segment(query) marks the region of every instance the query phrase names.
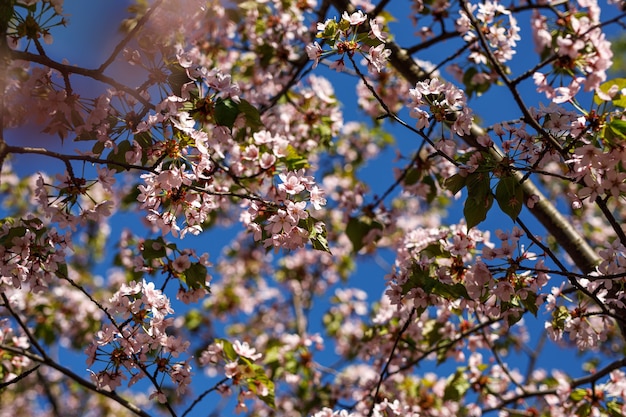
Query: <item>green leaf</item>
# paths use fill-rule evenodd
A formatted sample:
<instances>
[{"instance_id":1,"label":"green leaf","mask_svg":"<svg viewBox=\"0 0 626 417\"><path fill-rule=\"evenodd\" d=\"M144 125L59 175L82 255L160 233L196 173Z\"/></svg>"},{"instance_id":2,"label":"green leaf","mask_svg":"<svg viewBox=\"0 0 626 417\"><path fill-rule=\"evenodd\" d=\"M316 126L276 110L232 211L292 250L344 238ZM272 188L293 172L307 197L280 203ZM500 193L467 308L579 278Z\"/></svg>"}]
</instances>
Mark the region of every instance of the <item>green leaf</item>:
<instances>
[{"instance_id":1,"label":"green leaf","mask_svg":"<svg viewBox=\"0 0 626 417\"><path fill-rule=\"evenodd\" d=\"M217 338L216 340L215 338L215 343L221 343L222 345L222 349L226 358L230 361L233 361L238 358L239 355L236 353L232 345L232 343L225 339L223 339Z\"/></svg>"},{"instance_id":2,"label":"green leaf","mask_svg":"<svg viewBox=\"0 0 626 417\"><path fill-rule=\"evenodd\" d=\"M246 118L246 125L251 128L252 132L257 131L264 127L264 125L260 118L260 114L257 108L256 108L247 101L241 98L238 108L239 112L244 114Z\"/></svg>"},{"instance_id":3,"label":"green leaf","mask_svg":"<svg viewBox=\"0 0 626 417\"><path fill-rule=\"evenodd\" d=\"M374 229L383 231L383 225L380 223L368 217L364 216L359 218L351 217L349 220L346 228L346 232L352 244L354 252L358 252L364 245L363 240L367 234Z\"/></svg>"},{"instance_id":4,"label":"green leaf","mask_svg":"<svg viewBox=\"0 0 626 417\"><path fill-rule=\"evenodd\" d=\"M591 404L587 402L585 402L577 409L574 415L578 417L586 417L590 415L591 413Z\"/></svg>"},{"instance_id":5,"label":"green leaf","mask_svg":"<svg viewBox=\"0 0 626 417\"><path fill-rule=\"evenodd\" d=\"M166 255L166 246L164 240L160 237L156 239L145 239L141 252L144 259L148 260L165 257Z\"/></svg>"},{"instance_id":6,"label":"green leaf","mask_svg":"<svg viewBox=\"0 0 626 417\"><path fill-rule=\"evenodd\" d=\"M412 273L407 283L402 288L404 293L408 292L411 289L417 287L421 288L427 294L434 294L449 300L455 300L460 298L469 299L469 295L465 286L460 283L450 284L443 283L438 279L432 277L432 271L429 269L423 269L419 266L415 265L413 268Z\"/></svg>"},{"instance_id":7,"label":"green leaf","mask_svg":"<svg viewBox=\"0 0 626 417\"><path fill-rule=\"evenodd\" d=\"M412 185L416 184L421 178L422 174L422 170L417 168L413 168L409 170L408 170L404 178L404 183L409 186Z\"/></svg>"},{"instance_id":8,"label":"green leaf","mask_svg":"<svg viewBox=\"0 0 626 417\"><path fill-rule=\"evenodd\" d=\"M626 139L626 120L616 119L614 119L609 122L607 126L610 131L617 137L623 140Z\"/></svg>"},{"instance_id":9,"label":"green leaf","mask_svg":"<svg viewBox=\"0 0 626 417\"><path fill-rule=\"evenodd\" d=\"M328 20L324 28L324 32L320 35L325 38L333 38L335 35L337 31L337 22L334 20Z\"/></svg>"},{"instance_id":10,"label":"green leaf","mask_svg":"<svg viewBox=\"0 0 626 417\"><path fill-rule=\"evenodd\" d=\"M486 219L486 216L493 203L493 194L491 191L489 178L487 174L480 172L471 173L467 178L467 190L468 196L465 202L464 209L464 214L468 229L472 228Z\"/></svg>"},{"instance_id":11,"label":"green leaf","mask_svg":"<svg viewBox=\"0 0 626 417\"><path fill-rule=\"evenodd\" d=\"M566 321L570 318L570 314L568 309L564 306L560 306L552 312L552 322L553 326L557 329L563 330L565 326Z\"/></svg>"},{"instance_id":12,"label":"green leaf","mask_svg":"<svg viewBox=\"0 0 626 417\"><path fill-rule=\"evenodd\" d=\"M454 174L454 175L444 180L443 186L454 194L456 194L460 191L466 186L467 182L467 177L464 177L459 174Z\"/></svg>"},{"instance_id":13,"label":"green leaf","mask_svg":"<svg viewBox=\"0 0 626 417\"><path fill-rule=\"evenodd\" d=\"M580 388L575 388L570 394L570 399L575 402L582 401L580 400L584 399L587 394L586 389Z\"/></svg>"},{"instance_id":14,"label":"green leaf","mask_svg":"<svg viewBox=\"0 0 626 417\"><path fill-rule=\"evenodd\" d=\"M273 381L271 381L265 373L264 369L260 365L252 364L251 366L255 372L255 376L247 379L249 389L254 393L264 402L271 408L275 408L275 387ZM268 389L268 395L260 395L259 389L261 384Z\"/></svg>"},{"instance_id":15,"label":"green leaf","mask_svg":"<svg viewBox=\"0 0 626 417\"><path fill-rule=\"evenodd\" d=\"M323 224L316 219L310 216L305 219L299 221L298 226L303 228L309 232L309 239L314 249L319 250L326 252L331 253L328 243L326 230Z\"/></svg>"},{"instance_id":16,"label":"green leaf","mask_svg":"<svg viewBox=\"0 0 626 417\"><path fill-rule=\"evenodd\" d=\"M203 288L207 289L206 281L207 275L207 267L199 263L193 263L189 268L184 271L184 281L190 288L195 289Z\"/></svg>"},{"instance_id":17,"label":"green leaf","mask_svg":"<svg viewBox=\"0 0 626 417\"><path fill-rule=\"evenodd\" d=\"M536 318L538 311L539 307L537 305L537 294L530 292L528 292L526 298L521 300L521 302L525 308L529 310Z\"/></svg>"},{"instance_id":18,"label":"green leaf","mask_svg":"<svg viewBox=\"0 0 626 417\"><path fill-rule=\"evenodd\" d=\"M125 170L124 165L128 164L127 163L126 158L126 152L131 151L132 147L128 140L124 140L117 144L116 149L110 152L107 157L107 160L114 163L109 165L109 169L115 170L116 172L120 172Z\"/></svg>"},{"instance_id":19,"label":"green leaf","mask_svg":"<svg viewBox=\"0 0 626 417\"><path fill-rule=\"evenodd\" d=\"M474 66L470 67L464 72L463 76L462 81L466 88L466 92L470 98L472 96L475 90L475 85L472 81L473 77L478 73L478 71Z\"/></svg>"},{"instance_id":20,"label":"green leaf","mask_svg":"<svg viewBox=\"0 0 626 417\"><path fill-rule=\"evenodd\" d=\"M626 78L615 78L604 83L600 85L599 90L606 93L610 90L613 85L616 85L620 91L626 87ZM626 102L626 98L622 97L622 96L619 92L614 96L612 101L614 105L621 107L625 107ZM605 102L595 93L594 98L595 104L599 105Z\"/></svg>"},{"instance_id":21,"label":"green leaf","mask_svg":"<svg viewBox=\"0 0 626 417\"><path fill-rule=\"evenodd\" d=\"M0 238L0 244L4 247L8 247L13 246L13 239L17 237L23 237L28 229L23 226L18 226L10 228L8 233L1 237Z\"/></svg>"},{"instance_id":22,"label":"green leaf","mask_svg":"<svg viewBox=\"0 0 626 417\"><path fill-rule=\"evenodd\" d=\"M464 206L464 214L468 229L476 226L486 219L487 214L493 203L493 194L489 194L482 197L468 197Z\"/></svg>"},{"instance_id":23,"label":"green leaf","mask_svg":"<svg viewBox=\"0 0 626 417\"><path fill-rule=\"evenodd\" d=\"M191 80L188 75L186 69L177 63L168 65L168 67L170 74L167 79L167 81L173 93L179 96L181 95L182 88L184 84L189 83Z\"/></svg>"},{"instance_id":24,"label":"green leaf","mask_svg":"<svg viewBox=\"0 0 626 417\"><path fill-rule=\"evenodd\" d=\"M470 387L470 383L463 372L457 371L454 375L448 382L444 392L444 401L453 401L457 402L461 400Z\"/></svg>"},{"instance_id":25,"label":"green leaf","mask_svg":"<svg viewBox=\"0 0 626 417\"><path fill-rule=\"evenodd\" d=\"M611 417L623 417L622 408L623 404L616 401L611 401L606 404L608 410Z\"/></svg>"},{"instance_id":26,"label":"green leaf","mask_svg":"<svg viewBox=\"0 0 626 417\"><path fill-rule=\"evenodd\" d=\"M92 149L92 152L97 155L99 155L104 151L105 147L105 143L100 141L96 141ZM79 140L87 140L85 139L76 139Z\"/></svg>"},{"instance_id":27,"label":"green leaf","mask_svg":"<svg viewBox=\"0 0 626 417\"><path fill-rule=\"evenodd\" d=\"M260 64L261 68L265 69L269 66L272 61L272 59L276 56L277 52L276 48L269 44L264 43L255 48L255 52L257 53L258 58L257 58ZM262 27L261 30L265 30Z\"/></svg>"},{"instance_id":28,"label":"green leaf","mask_svg":"<svg viewBox=\"0 0 626 417\"><path fill-rule=\"evenodd\" d=\"M286 155L283 159L284 163L288 170L292 171L296 171L305 168L309 167L308 159L306 157L299 155L296 149L292 145L288 145L286 151Z\"/></svg>"},{"instance_id":29,"label":"green leaf","mask_svg":"<svg viewBox=\"0 0 626 417\"><path fill-rule=\"evenodd\" d=\"M429 190L426 196L426 199L428 203L432 203L435 198L436 198L437 194L437 190L434 179L431 176L427 176L423 178L422 182L427 185L429 186Z\"/></svg>"},{"instance_id":30,"label":"green leaf","mask_svg":"<svg viewBox=\"0 0 626 417\"><path fill-rule=\"evenodd\" d=\"M145 132L141 132L137 134L134 135L134 140L144 149L151 147L154 141L151 133L147 131Z\"/></svg>"},{"instance_id":31,"label":"green leaf","mask_svg":"<svg viewBox=\"0 0 626 417\"><path fill-rule=\"evenodd\" d=\"M501 210L514 220L517 218L522 209L523 197L523 190L516 178L512 176L508 176L501 178L496 187L495 198Z\"/></svg>"},{"instance_id":32,"label":"green leaf","mask_svg":"<svg viewBox=\"0 0 626 417\"><path fill-rule=\"evenodd\" d=\"M191 331L194 331L199 329L203 322L203 316L201 312L197 309L193 309L188 312L185 316L185 327Z\"/></svg>"},{"instance_id":33,"label":"green leaf","mask_svg":"<svg viewBox=\"0 0 626 417\"><path fill-rule=\"evenodd\" d=\"M69 274L68 273L68 267L66 263L57 263L57 270L55 273L58 277L63 278L68 278Z\"/></svg>"},{"instance_id":34,"label":"green leaf","mask_svg":"<svg viewBox=\"0 0 626 417\"><path fill-rule=\"evenodd\" d=\"M240 113L239 106L235 101L230 98L224 99L218 98L215 103L214 115L216 123L221 126L225 126L232 129L239 113Z\"/></svg>"}]
</instances>

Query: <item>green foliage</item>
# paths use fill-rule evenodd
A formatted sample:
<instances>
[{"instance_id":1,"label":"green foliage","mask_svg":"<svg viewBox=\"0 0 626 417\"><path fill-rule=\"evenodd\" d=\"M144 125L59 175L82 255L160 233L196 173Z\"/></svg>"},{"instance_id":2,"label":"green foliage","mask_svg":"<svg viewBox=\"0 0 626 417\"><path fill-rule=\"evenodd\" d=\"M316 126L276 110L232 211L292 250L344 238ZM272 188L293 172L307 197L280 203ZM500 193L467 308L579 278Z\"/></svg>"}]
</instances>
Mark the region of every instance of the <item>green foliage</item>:
<instances>
[{"instance_id":1,"label":"green foliage","mask_svg":"<svg viewBox=\"0 0 626 417\"><path fill-rule=\"evenodd\" d=\"M107 157L107 161L114 162L109 164L108 168L117 171L115 172L120 172L125 170L124 166L127 164L126 159L126 153L132 150L131 143L127 140L123 140L118 143L115 149L111 150Z\"/></svg>"},{"instance_id":2,"label":"green foliage","mask_svg":"<svg viewBox=\"0 0 626 417\"><path fill-rule=\"evenodd\" d=\"M467 184L467 177L463 176L459 174L455 174L444 181L444 187L450 191L454 195L461 191Z\"/></svg>"},{"instance_id":3,"label":"green foliage","mask_svg":"<svg viewBox=\"0 0 626 417\"><path fill-rule=\"evenodd\" d=\"M462 81L465 87L465 92L470 99L473 96L480 96L489 90L491 84L488 80L481 83L477 83L474 81L474 77L479 74L479 70L475 66L471 66L464 72Z\"/></svg>"},{"instance_id":4,"label":"green foliage","mask_svg":"<svg viewBox=\"0 0 626 417\"><path fill-rule=\"evenodd\" d=\"M492 206L494 197L490 187L490 183L489 176L485 173L480 172L470 173L467 179L467 190L468 196L465 202L463 211L468 229L472 228L485 220L488 212Z\"/></svg>"},{"instance_id":5,"label":"green foliage","mask_svg":"<svg viewBox=\"0 0 626 417\"><path fill-rule=\"evenodd\" d=\"M599 90L604 93L608 94L612 88L617 88L617 92L615 94L611 99L611 102L617 107L626 108L626 97L622 94L622 90L626 88L626 78L614 78L600 85ZM594 102L596 105L600 105L606 101L599 97L597 93L594 96Z\"/></svg>"},{"instance_id":6,"label":"green foliage","mask_svg":"<svg viewBox=\"0 0 626 417\"><path fill-rule=\"evenodd\" d=\"M428 268L423 268L417 264L412 268L409 280L403 285L403 293L406 293L413 288L420 288L427 294L434 294L449 300L455 300L461 298L470 299L469 295L465 286L460 283L451 284L445 283L435 277L435 265L432 265Z\"/></svg>"},{"instance_id":7,"label":"green foliage","mask_svg":"<svg viewBox=\"0 0 626 417\"><path fill-rule=\"evenodd\" d=\"M215 121L217 125L225 126L232 130L237 117L240 113L238 104L233 100L229 98L225 99L219 98L215 101L214 112Z\"/></svg>"},{"instance_id":8,"label":"green foliage","mask_svg":"<svg viewBox=\"0 0 626 417\"><path fill-rule=\"evenodd\" d=\"M191 264L183 273L179 274L179 279L186 284L189 288L193 289L197 289L202 288L209 290L209 288L206 283L206 279L208 274L206 266L205 266L200 263L196 262Z\"/></svg>"},{"instance_id":9,"label":"green foliage","mask_svg":"<svg viewBox=\"0 0 626 417\"><path fill-rule=\"evenodd\" d=\"M287 170L291 171L295 171L309 167L308 157L300 154L292 145L288 145L286 151L286 156L280 159L284 163Z\"/></svg>"},{"instance_id":10,"label":"green foliage","mask_svg":"<svg viewBox=\"0 0 626 417\"><path fill-rule=\"evenodd\" d=\"M445 402L446 401L461 401L464 397L467 392L470 388L471 384L462 370L458 370L455 374L448 379L443 398Z\"/></svg>"},{"instance_id":11,"label":"green foliage","mask_svg":"<svg viewBox=\"0 0 626 417\"><path fill-rule=\"evenodd\" d=\"M156 239L146 239L141 250L142 257L147 260L150 260L158 258L164 258L167 254L167 247L165 241L161 236Z\"/></svg>"},{"instance_id":12,"label":"green foliage","mask_svg":"<svg viewBox=\"0 0 626 417\"><path fill-rule=\"evenodd\" d=\"M513 175L508 175L500 179L496 187L495 198L501 210L513 220L517 218L522 208L524 195L522 188L517 179Z\"/></svg>"},{"instance_id":13,"label":"green foliage","mask_svg":"<svg viewBox=\"0 0 626 417\"><path fill-rule=\"evenodd\" d=\"M258 110L247 101L243 99L236 101L231 98L223 99L219 96L214 103L214 115L216 125L226 126L231 130L234 126L235 122L240 115L245 116L245 120L246 126L250 128L252 132L257 131L263 127Z\"/></svg>"},{"instance_id":14,"label":"green foliage","mask_svg":"<svg viewBox=\"0 0 626 417\"><path fill-rule=\"evenodd\" d=\"M263 366L253 363L250 359L237 354L231 342L225 339L216 339L215 342L221 344L225 358L229 361L236 361L246 369L245 378L249 389L257 395L259 399L260 399L271 408L275 408L275 387L274 383L266 374ZM262 386L266 387L268 391L267 395L263 395L259 388Z\"/></svg>"},{"instance_id":15,"label":"green foliage","mask_svg":"<svg viewBox=\"0 0 626 417\"><path fill-rule=\"evenodd\" d=\"M346 227L346 233L352 244L355 253L365 246L363 239L372 231L374 230L383 231L383 225L377 221L368 216L362 216L360 217L350 217L350 218Z\"/></svg>"},{"instance_id":16,"label":"green foliage","mask_svg":"<svg viewBox=\"0 0 626 417\"><path fill-rule=\"evenodd\" d=\"M309 239L314 249L319 250L330 253L330 249L328 243L326 229L323 222L321 222L311 216L310 216L305 219L301 220L299 226L302 227L309 232Z\"/></svg>"}]
</instances>

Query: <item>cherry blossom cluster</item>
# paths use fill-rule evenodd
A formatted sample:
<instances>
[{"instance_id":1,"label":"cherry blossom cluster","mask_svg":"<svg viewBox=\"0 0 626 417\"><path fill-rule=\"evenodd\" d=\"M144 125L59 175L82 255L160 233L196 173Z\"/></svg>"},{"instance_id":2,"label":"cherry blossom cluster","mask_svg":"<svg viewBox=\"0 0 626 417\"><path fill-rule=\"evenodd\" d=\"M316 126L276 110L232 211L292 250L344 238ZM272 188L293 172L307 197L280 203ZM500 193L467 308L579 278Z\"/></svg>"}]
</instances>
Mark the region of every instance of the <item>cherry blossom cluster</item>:
<instances>
[{"instance_id":1,"label":"cherry blossom cluster","mask_svg":"<svg viewBox=\"0 0 626 417\"><path fill-rule=\"evenodd\" d=\"M9 352L8 350L0 348L0 382L7 383L17 378L20 374L28 369L32 362L28 357L20 355L15 352ZM0 320L0 346L26 351L30 348L30 343L27 336L18 334L12 327L9 319L4 318Z\"/></svg>"},{"instance_id":2,"label":"cherry blossom cluster","mask_svg":"<svg viewBox=\"0 0 626 417\"><path fill-rule=\"evenodd\" d=\"M0 228L0 290L15 288L38 292L44 291L58 274L62 276L67 273L65 262L67 252L71 250L72 243L68 235L59 233L57 229L46 227L41 220L30 218L14 222L4 222Z\"/></svg>"},{"instance_id":3,"label":"cherry blossom cluster","mask_svg":"<svg viewBox=\"0 0 626 417\"><path fill-rule=\"evenodd\" d=\"M216 340L202 352L199 360L201 366L210 367L223 366L224 374L235 387L239 387L238 400L236 411L241 412L249 410L244 400L252 399L257 397L268 404L273 405L274 399L274 383L265 376L263 369L257 362L262 358L263 354L259 353L246 342L236 340L232 343L225 340ZM221 389L225 394L231 389L224 385Z\"/></svg>"},{"instance_id":4,"label":"cherry blossom cluster","mask_svg":"<svg viewBox=\"0 0 626 417\"><path fill-rule=\"evenodd\" d=\"M99 223L112 214L116 206L112 187L115 182L114 171L105 167L99 168L97 170L97 178L90 180L75 176L73 173L67 172L63 175L57 175L55 182L41 174L39 175L36 183L35 198L44 211L44 214L50 222L58 224L62 228L69 228L74 231L79 226L84 226L89 222Z\"/></svg>"},{"instance_id":5,"label":"cherry blossom cluster","mask_svg":"<svg viewBox=\"0 0 626 417\"><path fill-rule=\"evenodd\" d=\"M452 132L461 136L469 133L473 118L472 111L466 104L466 97L462 90L447 82L443 82L436 78L433 78L429 81L423 81L416 83L415 88L409 89L410 107L411 111L410 116L417 119L416 126L419 130L430 126L431 121L449 124Z\"/></svg>"},{"instance_id":6,"label":"cherry blossom cluster","mask_svg":"<svg viewBox=\"0 0 626 417\"><path fill-rule=\"evenodd\" d=\"M21 13L16 13L16 19L12 22L7 34L15 43L24 37L29 42L39 43L39 39L42 38L46 44L51 44L53 40L50 30L56 26L65 25L66 21L63 17L63 6L64 0L17 0L17 4L24 7L18 7L17 10L26 11L25 16ZM36 4L40 2L43 3L41 13L46 15L44 19L39 16L35 17ZM45 24L40 23L45 22Z\"/></svg>"},{"instance_id":7,"label":"cherry blossom cluster","mask_svg":"<svg viewBox=\"0 0 626 417\"><path fill-rule=\"evenodd\" d=\"M198 50L188 52L179 51L177 55L181 66L192 81L183 84L180 98L172 96L162 103L161 108L168 109L166 113L159 111L137 127L141 131L145 131L158 123L171 122L177 133L175 137L159 143L150 151L153 158L168 161L166 165L160 164L151 172L142 175L145 184L140 185L139 201L148 213L147 218L158 229L182 237L188 233L199 234L212 211L225 207L227 201L219 196L231 196L230 187L240 188L239 182L252 177L251 187L268 194L264 198L272 198L267 203L260 197L249 203L253 210L261 209L262 215L253 214L243 222L255 233L255 239L260 240L264 232L268 235L262 238L267 246L294 248L302 246L310 239L323 234L322 230L298 224L309 218L306 208L308 199L316 210L326 203L323 194L310 176L305 176L303 172L286 170L278 174L281 183L274 187L258 187L259 179L274 180L273 174L279 165L286 163L288 167L300 162L296 150L302 145L289 142L285 133L258 129L258 112L248 103L239 98L240 88L218 70L208 71L193 61L199 59ZM316 77L311 77L311 84L318 87L316 95L303 97L308 101L317 96L333 104L332 90L325 95L324 85ZM255 130L243 148L237 138L249 130ZM195 103L192 109L188 110L187 99ZM229 110L238 108L243 110L228 115ZM184 227L179 226L179 217L183 217Z\"/></svg>"},{"instance_id":8,"label":"cherry blossom cluster","mask_svg":"<svg viewBox=\"0 0 626 417\"><path fill-rule=\"evenodd\" d=\"M168 280L172 278L177 279L179 285L176 297L183 302L189 304L197 301L207 294L212 277L208 272L208 268L212 266L207 252L199 254L193 249L179 249L175 243L168 243L161 237L154 239L143 239L135 236L127 230L122 233L119 245L119 265L132 272L136 276L149 275L156 278L163 277Z\"/></svg>"},{"instance_id":9,"label":"cherry blossom cluster","mask_svg":"<svg viewBox=\"0 0 626 417\"><path fill-rule=\"evenodd\" d=\"M329 67L338 71L343 71L346 66L345 56L346 53L351 61L356 53L363 54L368 70L372 74L381 73L391 53L389 49L384 48L387 35L383 30L383 24L377 19L369 19L369 30L367 34L360 33L359 28L368 21L368 16L359 10L353 13L344 12L339 21L330 18L323 23L317 23L317 37L323 39L331 49L325 50L316 42L306 45L306 51L309 59L314 61L313 68L317 66L321 59L336 54L340 56L337 60L331 63Z\"/></svg>"},{"instance_id":10,"label":"cherry blossom cluster","mask_svg":"<svg viewBox=\"0 0 626 417\"><path fill-rule=\"evenodd\" d=\"M498 230L496 234L500 241L499 247L489 241L489 236L473 228L467 233L460 227L447 231L438 229L428 230L417 230L407 235L396 262L396 271L391 275L386 293L393 304L399 307L408 301L421 312L431 306L449 302L455 303L459 302L469 311L476 311L489 317L508 318L512 324L521 318L524 308L536 312L543 301L541 290L548 283L549 275L540 271L545 270L543 260L520 245L521 230L515 228L511 234ZM494 260L504 260L511 268L501 270L492 266ZM480 245L481 256L476 256ZM534 261L532 266L525 265Z\"/></svg>"},{"instance_id":11,"label":"cherry blossom cluster","mask_svg":"<svg viewBox=\"0 0 626 417\"><path fill-rule=\"evenodd\" d=\"M538 91L545 93L546 97L557 103L563 103L572 100L581 89L587 92L597 90L601 83L606 80L606 72L612 63L613 53L610 48L610 44L598 23L600 22L600 8L596 0L580 2L558 18L555 24L549 24L546 18L535 10L532 17L533 37L537 50L543 53L547 51L555 54L552 72L536 72L533 77Z\"/></svg>"},{"instance_id":12,"label":"cherry blossom cluster","mask_svg":"<svg viewBox=\"0 0 626 417\"><path fill-rule=\"evenodd\" d=\"M497 1L489 1L476 4L467 4L467 10L460 10L460 16L456 21L456 28L466 42L474 44L473 49L468 59L475 64L489 67L488 60L483 50L476 44L478 37L473 31L479 30L483 33L493 54L499 63L510 61L513 57L517 43L521 38L519 34L520 30L516 19L508 9ZM474 28L468 13L475 14L475 18L479 26ZM476 75L473 77L484 77L489 75L485 73Z\"/></svg>"},{"instance_id":13,"label":"cherry blossom cluster","mask_svg":"<svg viewBox=\"0 0 626 417\"><path fill-rule=\"evenodd\" d=\"M311 176L306 176L303 171L289 172L279 174L280 183L276 186L276 196L274 200L280 204L276 207L270 207L252 201L248 210L248 216L244 216L244 223L251 231L256 241L262 240L266 247L293 249L300 248L312 237L324 235L323 224L317 222L311 218L314 223L312 228L304 225L310 218L306 209L307 201L298 199L294 201L290 198L296 198L305 193L308 194L308 199L315 209L319 210L326 202L324 195Z\"/></svg>"},{"instance_id":14,"label":"cherry blossom cluster","mask_svg":"<svg viewBox=\"0 0 626 417\"><path fill-rule=\"evenodd\" d=\"M163 388L161 375L168 375L176 387L178 395L184 394L191 381L191 366L188 359L184 361L175 360L182 354L186 353L190 343L177 336L168 335L167 329L173 325L173 318L166 317L174 313L168 298L150 282L143 281L120 285L120 289L110 298L106 311L112 322L103 325L96 335L95 339L86 350L88 367L97 362L103 364L104 369L97 371L91 371L91 379L100 388L113 391L130 375L129 386L144 378L149 378L155 389L151 397L155 397L160 403L165 403L167 399Z\"/></svg>"}]
</instances>

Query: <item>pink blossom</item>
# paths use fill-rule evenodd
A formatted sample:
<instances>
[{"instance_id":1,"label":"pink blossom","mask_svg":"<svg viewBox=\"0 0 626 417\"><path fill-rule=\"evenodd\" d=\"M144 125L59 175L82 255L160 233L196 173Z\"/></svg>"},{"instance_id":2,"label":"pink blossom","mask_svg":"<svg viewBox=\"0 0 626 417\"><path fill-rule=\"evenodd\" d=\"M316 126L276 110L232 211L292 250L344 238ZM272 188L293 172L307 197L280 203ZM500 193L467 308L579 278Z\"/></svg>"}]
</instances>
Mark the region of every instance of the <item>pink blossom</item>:
<instances>
[{"instance_id":1,"label":"pink blossom","mask_svg":"<svg viewBox=\"0 0 626 417\"><path fill-rule=\"evenodd\" d=\"M247 342L241 342L237 339L233 344L233 348L238 355L248 358L254 361L256 361L262 357L262 353L256 353L256 349L252 347L251 348Z\"/></svg>"},{"instance_id":2,"label":"pink blossom","mask_svg":"<svg viewBox=\"0 0 626 417\"><path fill-rule=\"evenodd\" d=\"M291 195L299 194L301 192L305 190L305 186L303 183L303 177L297 173L289 171L289 172L279 174L279 178L282 180L282 184L278 185L279 190L283 191Z\"/></svg>"},{"instance_id":3,"label":"pink blossom","mask_svg":"<svg viewBox=\"0 0 626 417\"><path fill-rule=\"evenodd\" d=\"M363 23L367 20L367 16L360 10L358 10L350 15L348 12L343 12L342 16L342 20L343 19L347 21L352 25L357 26Z\"/></svg>"},{"instance_id":4,"label":"pink blossom","mask_svg":"<svg viewBox=\"0 0 626 417\"><path fill-rule=\"evenodd\" d=\"M381 44L377 46L369 49L369 53L366 57L368 62L368 68L372 73L377 72L381 72L389 57L392 51L385 49L385 44Z\"/></svg>"},{"instance_id":5,"label":"pink blossom","mask_svg":"<svg viewBox=\"0 0 626 417\"><path fill-rule=\"evenodd\" d=\"M306 46L306 51L309 58L309 59L314 61L313 66L313 68L316 68L322 55L322 51L321 47L318 42L314 42L313 44L310 44Z\"/></svg>"}]
</instances>

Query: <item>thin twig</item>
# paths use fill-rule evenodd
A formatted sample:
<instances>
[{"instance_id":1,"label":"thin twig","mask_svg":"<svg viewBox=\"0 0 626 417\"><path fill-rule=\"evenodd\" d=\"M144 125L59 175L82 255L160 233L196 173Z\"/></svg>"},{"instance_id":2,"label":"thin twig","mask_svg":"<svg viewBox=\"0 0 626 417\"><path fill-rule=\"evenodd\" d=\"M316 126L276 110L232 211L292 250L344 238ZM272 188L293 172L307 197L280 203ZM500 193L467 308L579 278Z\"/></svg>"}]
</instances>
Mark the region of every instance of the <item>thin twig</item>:
<instances>
[{"instance_id":1,"label":"thin twig","mask_svg":"<svg viewBox=\"0 0 626 417\"><path fill-rule=\"evenodd\" d=\"M137 415L143 417L151 417L151 415L129 401L112 391L105 390L98 387L94 384L81 377L69 369L64 367L58 363L49 358L38 355L22 349L0 344L0 349L19 355L22 355L27 357L33 361L46 365L58 371L83 387L100 394L115 401Z\"/></svg>"}]
</instances>

